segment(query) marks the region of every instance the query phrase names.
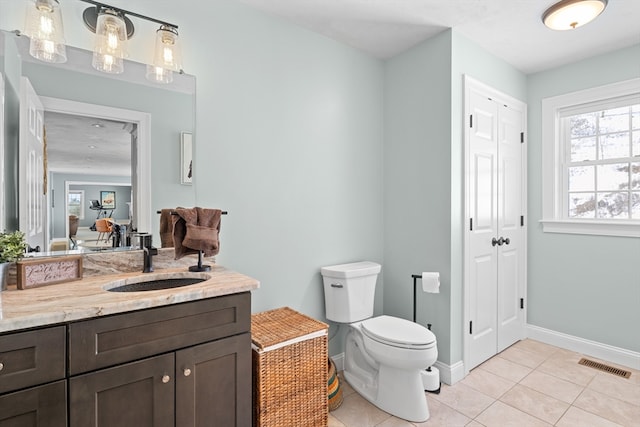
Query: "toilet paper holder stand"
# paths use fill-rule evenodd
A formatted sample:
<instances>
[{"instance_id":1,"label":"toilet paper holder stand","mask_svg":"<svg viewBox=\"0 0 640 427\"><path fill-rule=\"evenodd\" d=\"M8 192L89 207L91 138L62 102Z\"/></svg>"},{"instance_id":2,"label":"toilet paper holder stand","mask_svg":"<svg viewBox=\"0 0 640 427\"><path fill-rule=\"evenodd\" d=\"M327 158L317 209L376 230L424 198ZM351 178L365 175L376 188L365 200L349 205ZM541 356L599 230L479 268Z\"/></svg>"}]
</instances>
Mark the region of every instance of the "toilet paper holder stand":
<instances>
[{"instance_id":1,"label":"toilet paper holder stand","mask_svg":"<svg viewBox=\"0 0 640 427\"><path fill-rule=\"evenodd\" d=\"M425 391L437 394L439 394L441 389L441 383L439 377L439 371L435 366L430 366L424 371L422 371L422 376L423 384ZM412 274L413 282L413 322L416 323L416 311L417 289L418 279L422 279L422 274ZM432 324L428 323L427 327L430 331Z\"/></svg>"}]
</instances>

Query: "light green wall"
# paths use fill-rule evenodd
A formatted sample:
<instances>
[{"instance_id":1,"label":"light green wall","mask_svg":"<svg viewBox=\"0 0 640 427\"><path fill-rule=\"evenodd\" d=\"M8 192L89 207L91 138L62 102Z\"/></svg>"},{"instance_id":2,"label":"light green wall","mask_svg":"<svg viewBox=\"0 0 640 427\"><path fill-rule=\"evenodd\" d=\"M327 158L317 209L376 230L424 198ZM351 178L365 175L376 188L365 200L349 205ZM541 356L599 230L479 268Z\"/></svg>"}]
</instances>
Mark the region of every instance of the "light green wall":
<instances>
[{"instance_id":1,"label":"light green wall","mask_svg":"<svg viewBox=\"0 0 640 427\"><path fill-rule=\"evenodd\" d=\"M640 340L635 330L640 321L640 238L595 236L543 233L539 222L542 213L541 102L544 98L640 77L640 44L631 47L530 76L528 80L529 116L529 177L528 296L529 301L528 322L533 325L594 341L640 352Z\"/></svg>"},{"instance_id":2,"label":"light green wall","mask_svg":"<svg viewBox=\"0 0 640 427\"><path fill-rule=\"evenodd\" d=\"M451 31L447 31L395 57L385 63L384 224L384 313L408 319L412 318L413 285L412 274L419 274L423 271L439 271L441 275L440 294L425 294L420 290L416 299L417 321L424 325L431 323L438 340L439 360L448 362L451 358L450 310L451 300L450 286L451 180L451 61Z\"/></svg>"},{"instance_id":3,"label":"light green wall","mask_svg":"<svg viewBox=\"0 0 640 427\"><path fill-rule=\"evenodd\" d=\"M171 19L184 24L199 43L189 48L185 40L185 57L199 59L189 71L198 76L197 105L196 171L194 181L198 205L226 209L229 213L222 221L219 264L257 278L262 287L253 293L253 312L288 306L319 319L324 319L324 299L320 271L321 266L361 260L382 261L382 224L383 75L381 62L353 49L275 18L233 1L194 2L187 16L176 10ZM376 312L382 312L382 282L380 278L376 298ZM332 354L342 351L339 340L332 340L329 347Z\"/></svg>"},{"instance_id":4,"label":"light green wall","mask_svg":"<svg viewBox=\"0 0 640 427\"><path fill-rule=\"evenodd\" d=\"M439 360L450 365L462 360L463 320L463 295L462 278L463 256L463 132L463 75L468 74L512 96L526 101L526 77L507 63L492 55L453 30L448 30L386 62L385 72L385 241L384 268L385 288L384 311L389 314L412 318L412 275L427 271L439 271L441 276L440 294L426 294L419 291L417 297L417 320L423 324L431 323L438 340Z\"/></svg>"}]
</instances>

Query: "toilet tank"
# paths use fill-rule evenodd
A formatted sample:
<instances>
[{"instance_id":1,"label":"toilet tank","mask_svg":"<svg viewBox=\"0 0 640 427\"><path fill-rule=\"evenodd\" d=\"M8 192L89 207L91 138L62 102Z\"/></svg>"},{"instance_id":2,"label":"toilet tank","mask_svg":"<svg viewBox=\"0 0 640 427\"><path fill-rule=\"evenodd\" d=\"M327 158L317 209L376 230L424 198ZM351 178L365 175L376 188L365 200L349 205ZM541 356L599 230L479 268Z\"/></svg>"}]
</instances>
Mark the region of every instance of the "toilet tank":
<instances>
[{"instance_id":1,"label":"toilet tank","mask_svg":"<svg viewBox=\"0 0 640 427\"><path fill-rule=\"evenodd\" d=\"M326 312L326 318L332 321L340 323L351 323L372 317L374 305L375 287L378 275L381 270L381 265L373 262L364 261L360 262L321 267L321 273L323 278Z\"/></svg>"}]
</instances>

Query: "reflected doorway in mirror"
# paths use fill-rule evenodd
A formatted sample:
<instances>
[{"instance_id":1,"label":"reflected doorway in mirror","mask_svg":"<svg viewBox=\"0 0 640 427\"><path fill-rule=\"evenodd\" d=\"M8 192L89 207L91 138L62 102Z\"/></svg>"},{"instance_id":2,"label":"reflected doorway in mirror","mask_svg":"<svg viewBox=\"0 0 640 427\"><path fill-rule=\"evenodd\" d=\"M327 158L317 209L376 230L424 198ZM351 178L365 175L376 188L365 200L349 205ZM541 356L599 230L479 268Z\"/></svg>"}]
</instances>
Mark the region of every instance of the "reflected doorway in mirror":
<instances>
[{"instance_id":1,"label":"reflected doorway in mirror","mask_svg":"<svg viewBox=\"0 0 640 427\"><path fill-rule=\"evenodd\" d=\"M181 184L186 185L191 185L193 182L193 148L192 133L186 132L182 132L180 146L181 144Z\"/></svg>"}]
</instances>

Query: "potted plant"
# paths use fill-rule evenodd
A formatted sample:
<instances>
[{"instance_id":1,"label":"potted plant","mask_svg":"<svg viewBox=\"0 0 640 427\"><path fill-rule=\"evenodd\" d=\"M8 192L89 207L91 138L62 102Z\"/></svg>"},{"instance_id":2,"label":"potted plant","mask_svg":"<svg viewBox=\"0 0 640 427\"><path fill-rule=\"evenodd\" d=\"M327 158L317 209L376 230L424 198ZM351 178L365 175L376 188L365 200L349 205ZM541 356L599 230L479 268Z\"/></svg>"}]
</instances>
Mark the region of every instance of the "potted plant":
<instances>
[{"instance_id":1,"label":"potted plant","mask_svg":"<svg viewBox=\"0 0 640 427\"><path fill-rule=\"evenodd\" d=\"M6 283L9 266L24 256L26 246L25 236L23 232L19 231L9 233L5 232L0 234L0 290L6 289Z\"/></svg>"}]
</instances>

